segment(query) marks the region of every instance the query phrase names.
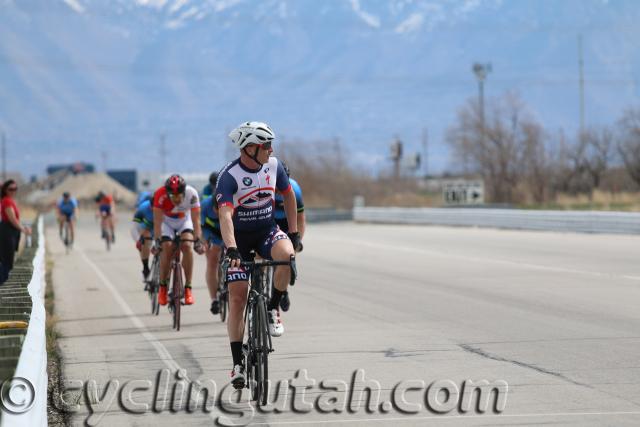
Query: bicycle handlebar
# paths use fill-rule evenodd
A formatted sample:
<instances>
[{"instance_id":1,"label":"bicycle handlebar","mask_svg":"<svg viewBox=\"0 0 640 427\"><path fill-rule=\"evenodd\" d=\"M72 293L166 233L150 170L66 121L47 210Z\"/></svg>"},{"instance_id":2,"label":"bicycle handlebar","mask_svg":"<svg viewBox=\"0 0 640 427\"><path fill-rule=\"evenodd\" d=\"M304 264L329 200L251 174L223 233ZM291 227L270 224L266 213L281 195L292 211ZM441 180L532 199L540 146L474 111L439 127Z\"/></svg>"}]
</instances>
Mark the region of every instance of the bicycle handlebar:
<instances>
[{"instance_id":1,"label":"bicycle handlebar","mask_svg":"<svg viewBox=\"0 0 640 427\"><path fill-rule=\"evenodd\" d=\"M297 269L296 265L295 256L291 256L290 261L275 261L271 260L249 261L241 261L241 267L249 269L272 266L290 266L291 272L290 285L293 287L297 278ZM230 260L229 258L225 257L222 263L223 272L226 274L227 269L229 268Z\"/></svg>"}]
</instances>

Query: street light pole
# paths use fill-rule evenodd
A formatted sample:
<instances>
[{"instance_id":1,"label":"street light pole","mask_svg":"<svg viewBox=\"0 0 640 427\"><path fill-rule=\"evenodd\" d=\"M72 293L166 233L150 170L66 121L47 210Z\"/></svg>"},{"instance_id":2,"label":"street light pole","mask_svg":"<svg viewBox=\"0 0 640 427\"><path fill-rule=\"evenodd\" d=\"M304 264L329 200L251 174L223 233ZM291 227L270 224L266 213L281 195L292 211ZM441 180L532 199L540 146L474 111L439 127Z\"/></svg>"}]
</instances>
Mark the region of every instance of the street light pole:
<instances>
[{"instance_id":1,"label":"street light pole","mask_svg":"<svg viewBox=\"0 0 640 427\"><path fill-rule=\"evenodd\" d=\"M484 82L488 74L488 73L492 71L492 67L490 63L484 64L474 63L472 69L478 81L479 93L479 114L481 130L481 137L484 141L485 131L484 96Z\"/></svg>"}]
</instances>

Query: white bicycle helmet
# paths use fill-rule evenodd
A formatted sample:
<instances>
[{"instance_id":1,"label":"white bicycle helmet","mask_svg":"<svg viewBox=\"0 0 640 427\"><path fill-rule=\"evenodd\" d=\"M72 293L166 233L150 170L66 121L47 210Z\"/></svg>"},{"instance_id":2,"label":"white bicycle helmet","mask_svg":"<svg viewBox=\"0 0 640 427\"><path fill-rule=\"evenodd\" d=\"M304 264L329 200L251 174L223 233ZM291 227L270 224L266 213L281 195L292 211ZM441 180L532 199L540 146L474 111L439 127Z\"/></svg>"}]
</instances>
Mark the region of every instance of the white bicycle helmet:
<instances>
[{"instance_id":1,"label":"white bicycle helmet","mask_svg":"<svg viewBox=\"0 0 640 427\"><path fill-rule=\"evenodd\" d=\"M244 122L233 130L228 136L236 147L241 150L251 144L260 144L271 141L275 138L275 134L271 128L266 123L253 121L255 122Z\"/></svg>"}]
</instances>

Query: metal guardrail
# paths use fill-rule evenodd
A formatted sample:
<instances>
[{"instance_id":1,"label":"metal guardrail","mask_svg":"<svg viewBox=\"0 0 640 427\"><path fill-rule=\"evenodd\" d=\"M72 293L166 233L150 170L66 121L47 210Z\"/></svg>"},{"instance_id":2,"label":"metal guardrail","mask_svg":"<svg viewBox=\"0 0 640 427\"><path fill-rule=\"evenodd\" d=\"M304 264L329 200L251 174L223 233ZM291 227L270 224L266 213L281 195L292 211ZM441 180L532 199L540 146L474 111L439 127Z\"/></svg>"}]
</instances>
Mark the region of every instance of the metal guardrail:
<instances>
[{"instance_id":1,"label":"metal guardrail","mask_svg":"<svg viewBox=\"0 0 640 427\"><path fill-rule=\"evenodd\" d=\"M587 211L549 211L502 209L395 208L364 207L356 207L353 211L354 221L359 222L461 226L568 232L631 234L640 234L640 213Z\"/></svg>"},{"instance_id":2,"label":"metal guardrail","mask_svg":"<svg viewBox=\"0 0 640 427\"><path fill-rule=\"evenodd\" d=\"M18 406L21 410L17 412L2 411L1 426L38 426L47 425L47 359L45 329L46 315L44 304L45 276L45 247L42 215L41 215L34 230L38 237L33 239L34 247L25 248L10 276L10 280L0 287L1 310L8 309L8 313L1 315L6 320L16 322L28 322L28 328L24 329L14 328L0 329L1 337L5 338L17 337L15 346L9 349L10 360L2 360L7 363L2 371L2 379L15 378L22 386L22 396ZM10 287L4 287L13 279ZM21 270L17 269L21 263Z\"/></svg>"},{"instance_id":3,"label":"metal guardrail","mask_svg":"<svg viewBox=\"0 0 640 427\"><path fill-rule=\"evenodd\" d=\"M353 219L353 212L349 210L350 211L340 211L330 208L326 209L305 209L305 215L306 221L311 223L316 222L343 221L349 221Z\"/></svg>"}]
</instances>

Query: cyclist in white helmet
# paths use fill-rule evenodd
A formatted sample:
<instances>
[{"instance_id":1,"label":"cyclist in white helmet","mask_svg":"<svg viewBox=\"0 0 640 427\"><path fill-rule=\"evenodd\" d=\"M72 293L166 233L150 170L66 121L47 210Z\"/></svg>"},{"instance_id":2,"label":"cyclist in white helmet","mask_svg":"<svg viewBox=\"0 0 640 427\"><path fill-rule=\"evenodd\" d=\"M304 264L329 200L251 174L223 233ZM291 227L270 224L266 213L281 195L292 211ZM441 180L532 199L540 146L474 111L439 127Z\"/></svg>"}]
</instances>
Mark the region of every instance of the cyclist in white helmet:
<instances>
[{"instance_id":1,"label":"cyclist in white helmet","mask_svg":"<svg viewBox=\"0 0 640 427\"><path fill-rule=\"evenodd\" d=\"M240 266L241 259L247 260L252 249L264 259L286 261L295 254L294 247L299 246L300 236L297 226L297 215L296 198L282 163L272 156L272 145L275 135L269 126L261 122L246 122L234 129L229 136L234 145L240 150L240 157L230 163L220 172L215 193L219 211L220 225L227 256L231 261L227 279L230 291L228 329L234 368L231 373L231 381L235 388L244 388L245 378L242 354L242 341L244 333L243 313L247 300L248 285L247 276ZM268 312L269 331L272 336L281 336L284 330L278 310L281 297L289 285L290 271L289 266L280 266L275 270L273 292L267 308ZM283 194L284 206L289 226L288 234L279 229L274 220L274 197L276 190Z\"/></svg>"}]
</instances>

